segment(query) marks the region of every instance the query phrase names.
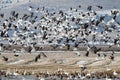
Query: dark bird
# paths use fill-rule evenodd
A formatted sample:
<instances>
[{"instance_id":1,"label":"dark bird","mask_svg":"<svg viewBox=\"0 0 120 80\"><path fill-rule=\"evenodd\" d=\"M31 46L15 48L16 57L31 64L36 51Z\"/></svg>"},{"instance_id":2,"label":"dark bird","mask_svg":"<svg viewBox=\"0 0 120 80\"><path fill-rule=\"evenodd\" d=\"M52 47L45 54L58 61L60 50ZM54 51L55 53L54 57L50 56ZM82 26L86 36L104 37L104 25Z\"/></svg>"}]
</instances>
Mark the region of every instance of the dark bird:
<instances>
[{"instance_id":1,"label":"dark bird","mask_svg":"<svg viewBox=\"0 0 120 80\"><path fill-rule=\"evenodd\" d=\"M2 37L4 37L5 32L2 31L0 35Z\"/></svg>"},{"instance_id":2,"label":"dark bird","mask_svg":"<svg viewBox=\"0 0 120 80\"><path fill-rule=\"evenodd\" d=\"M93 10L92 9L92 6L88 6L87 9L89 11Z\"/></svg>"},{"instance_id":3,"label":"dark bird","mask_svg":"<svg viewBox=\"0 0 120 80\"><path fill-rule=\"evenodd\" d=\"M114 45L118 44L117 43L118 40L119 42L119 39L117 38L115 39L114 40Z\"/></svg>"},{"instance_id":4,"label":"dark bird","mask_svg":"<svg viewBox=\"0 0 120 80\"><path fill-rule=\"evenodd\" d=\"M14 54L15 58L16 57L20 56L18 54Z\"/></svg>"},{"instance_id":5,"label":"dark bird","mask_svg":"<svg viewBox=\"0 0 120 80\"><path fill-rule=\"evenodd\" d=\"M81 8L81 5L77 6L80 8Z\"/></svg>"},{"instance_id":6,"label":"dark bird","mask_svg":"<svg viewBox=\"0 0 120 80\"><path fill-rule=\"evenodd\" d=\"M0 14L0 17L3 18L4 16L4 14Z\"/></svg>"},{"instance_id":7,"label":"dark bird","mask_svg":"<svg viewBox=\"0 0 120 80\"><path fill-rule=\"evenodd\" d=\"M40 59L41 58L41 54L37 55L37 58Z\"/></svg>"},{"instance_id":8,"label":"dark bird","mask_svg":"<svg viewBox=\"0 0 120 80\"><path fill-rule=\"evenodd\" d=\"M103 9L103 7L99 5L97 6L99 9Z\"/></svg>"},{"instance_id":9,"label":"dark bird","mask_svg":"<svg viewBox=\"0 0 120 80\"><path fill-rule=\"evenodd\" d=\"M108 55L104 54L103 54L104 58Z\"/></svg>"},{"instance_id":10,"label":"dark bird","mask_svg":"<svg viewBox=\"0 0 120 80\"><path fill-rule=\"evenodd\" d=\"M47 57L44 52L42 52L40 53L44 56L42 57Z\"/></svg>"},{"instance_id":11,"label":"dark bird","mask_svg":"<svg viewBox=\"0 0 120 80\"><path fill-rule=\"evenodd\" d=\"M89 51L87 51L85 55L87 58L89 55Z\"/></svg>"},{"instance_id":12,"label":"dark bird","mask_svg":"<svg viewBox=\"0 0 120 80\"><path fill-rule=\"evenodd\" d=\"M46 57L47 57L44 52L42 52L35 57L35 62L39 61L37 60L41 58L41 56Z\"/></svg>"},{"instance_id":13,"label":"dark bird","mask_svg":"<svg viewBox=\"0 0 120 80\"><path fill-rule=\"evenodd\" d=\"M3 57L4 61L8 61L8 58L4 56Z\"/></svg>"},{"instance_id":14,"label":"dark bird","mask_svg":"<svg viewBox=\"0 0 120 80\"><path fill-rule=\"evenodd\" d=\"M101 48L98 48L94 46L93 45L92 49L95 54L101 50Z\"/></svg>"},{"instance_id":15,"label":"dark bird","mask_svg":"<svg viewBox=\"0 0 120 80\"><path fill-rule=\"evenodd\" d=\"M35 58L35 62L39 61L37 60L41 58L41 54L38 54Z\"/></svg>"},{"instance_id":16,"label":"dark bird","mask_svg":"<svg viewBox=\"0 0 120 80\"><path fill-rule=\"evenodd\" d=\"M38 61L38 57L36 56L35 58L35 62L37 62Z\"/></svg>"},{"instance_id":17,"label":"dark bird","mask_svg":"<svg viewBox=\"0 0 120 80\"><path fill-rule=\"evenodd\" d=\"M31 55L32 47L30 45L28 48L28 53L30 53Z\"/></svg>"},{"instance_id":18,"label":"dark bird","mask_svg":"<svg viewBox=\"0 0 120 80\"><path fill-rule=\"evenodd\" d=\"M113 53L110 57L111 60L114 60L114 56Z\"/></svg>"},{"instance_id":19,"label":"dark bird","mask_svg":"<svg viewBox=\"0 0 120 80\"><path fill-rule=\"evenodd\" d=\"M3 47L3 44L1 42L0 46Z\"/></svg>"},{"instance_id":20,"label":"dark bird","mask_svg":"<svg viewBox=\"0 0 120 80\"><path fill-rule=\"evenodd\" d=\"M70 45L68 44L66 44L67 48L67 50L70 50Z\"/></svg>"},{"instance_id":21,"label":"dark bird","mask_svg":"<svg viewBox=\"0 0 120 80\"><path fill-rule=\"evenodd\" d=\"M97 54L99 58L100 56L99 52L98 54Z\"/></svg>"},{"instance_id":22,"label":"dark bird","mask_svg":"<svg viewBox=\"0 0 120 80\"><path fill-rule=\"evenodd\" d=\"M14 16L15 15L15 11L11 11L11 15Z\"/></svg>"}]
</instances>

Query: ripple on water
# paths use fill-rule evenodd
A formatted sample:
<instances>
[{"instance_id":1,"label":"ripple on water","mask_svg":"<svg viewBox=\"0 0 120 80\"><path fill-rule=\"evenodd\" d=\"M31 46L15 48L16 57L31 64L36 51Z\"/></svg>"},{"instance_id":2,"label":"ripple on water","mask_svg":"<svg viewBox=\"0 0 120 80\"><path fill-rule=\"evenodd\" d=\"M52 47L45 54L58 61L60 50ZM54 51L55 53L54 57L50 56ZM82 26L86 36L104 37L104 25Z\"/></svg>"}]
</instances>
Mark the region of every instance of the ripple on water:
<instances>
[{"instance_id":1,"label":"ripple on water","mask_svg":"<svg viewBox=\"0 0 120 80\"><path fill-rule=\"evenodd\" d=\"M6 77L0 77L0 80L36 80L38 79L34 76L10 76Z\"/></svg>"}]
</instances>

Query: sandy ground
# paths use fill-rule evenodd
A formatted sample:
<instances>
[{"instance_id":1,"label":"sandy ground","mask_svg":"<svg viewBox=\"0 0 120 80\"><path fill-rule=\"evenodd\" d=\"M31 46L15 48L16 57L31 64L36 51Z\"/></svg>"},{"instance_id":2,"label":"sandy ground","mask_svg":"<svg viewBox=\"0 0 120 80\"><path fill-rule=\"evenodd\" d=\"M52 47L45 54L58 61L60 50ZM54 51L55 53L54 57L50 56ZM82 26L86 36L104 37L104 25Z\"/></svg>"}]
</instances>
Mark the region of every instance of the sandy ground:
<instances>
[{"instance_id":1,"label":"sandy ground","mask_svg":"<svg viewBox=\"0 0 120 80\"><path fill-rule=\"evenodd\" d=\"M97 52L101 54L101 57L97 57L97 55L91 52L90 51L90 56L88 57L85 56L85 51L58 51L52 52L46 51L48 52L43 52L48 56L46 57L41 56L41 59L38 60L38 62L35 62L34 60L37 55L41 53L40 52L30 53L32 54L26 53L19 53L19 56L17 57L14 56L14 53L1 53L0 58L0 70L9 70L14 71L16 68L18 71L22 71L25 70L29 72L33 72L31 71L38 72L55 72L59 69L63 69L62 70L70 72L81 71L81 67L79 67L85 65L83 66L87 67L86 71L95 72L93 71L98 71L98 72L102 71L113 70L117 70L118 73L120 73L120 52L115 52L116 54L114 55L115 57L114 61L110 60L109 57L111 55L111 51L102 52L104 51L99 52ZM3 61L2 56L8 57L9 58L7 62L5 61ZM105 58L103 58L103 53L107 54L107 57ZM76 55L76 53L80 52L80 56Z\"/></svg>"}]
</instances>

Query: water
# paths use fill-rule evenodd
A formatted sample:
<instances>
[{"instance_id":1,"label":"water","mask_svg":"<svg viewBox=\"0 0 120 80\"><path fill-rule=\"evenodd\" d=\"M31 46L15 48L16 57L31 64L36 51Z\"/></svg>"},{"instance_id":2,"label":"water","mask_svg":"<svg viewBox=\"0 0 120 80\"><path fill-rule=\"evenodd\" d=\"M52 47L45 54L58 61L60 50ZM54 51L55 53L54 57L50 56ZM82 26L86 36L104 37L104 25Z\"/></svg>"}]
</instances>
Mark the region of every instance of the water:
<instances>
[{"instance_id":1,"label":"water","mask_svg":"<svg viewBox=\"0 0 120 80\"><path fill-rule=\"evenodd\" d=\"M46 78L40 78L38 79L34 76L10 76L6 77L0 77L0 80L51 80L51 78L50 77ZM89 79L84 78L84 80L106 80L106 78L102 78L98 79L97 78ZM63 78L63 80L81 80L81 79L76 77L76 78L73 79L69 79ZM61 79L56 77L56 79L54 76L55 80L61 80ZM115 78L117 79L109 79L112 80L120 80L119 78Z\"/></svg>"},{"instance_id":2,"label":"water","mask_svg":"<svg viewBox=\"0 0 120 80\"><path fill-rule=\"evenodd\" d=\"M7 77L0 77L0 80L39 80L34 76L9 76Z\"/></svg>"}]
</instances>

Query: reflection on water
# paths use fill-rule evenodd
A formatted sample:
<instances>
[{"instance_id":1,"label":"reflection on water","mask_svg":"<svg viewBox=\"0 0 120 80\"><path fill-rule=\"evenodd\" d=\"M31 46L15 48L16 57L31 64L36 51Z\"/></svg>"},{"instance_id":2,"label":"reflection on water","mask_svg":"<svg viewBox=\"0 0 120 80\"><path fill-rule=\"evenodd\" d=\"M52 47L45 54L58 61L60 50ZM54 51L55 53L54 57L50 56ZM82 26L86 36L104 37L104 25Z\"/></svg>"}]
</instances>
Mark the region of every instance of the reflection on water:
<instances>
[{"instance_id":1,"label":"reflection on water","mask_svg":"<svg viewBox=\"0 0 120 80\"><path fill-rule=\"evenodd\" d=\"M52 80L50 79L54 80L52 79L57 80L81 80L81 79L77 77L75 77L71 79L69 78L70 79L66 78L61 78L63 79L56 77L52 78L50 77L44 78L40 78L38 79L37 77L33 76L10 76L6 77L0 77L0 80ZM82 79L83 80L114 80L112 79L100 78L101 79L95 78L87 79L86 78ZM119 78L115 78L117 79L113 79L115 80L120 80Z\"/></svg>"},{"instance_id":2,"label":"reflection on water","mask_svg":"<svg viewBox=\"0 0 120 80\"><path fill-rule=\"evenodd\" d=\"M39 80L34 76L9 76L7 77L0 77L0 80Z\"/></svg>"}]
</instances>

